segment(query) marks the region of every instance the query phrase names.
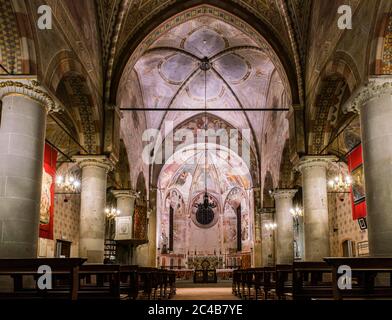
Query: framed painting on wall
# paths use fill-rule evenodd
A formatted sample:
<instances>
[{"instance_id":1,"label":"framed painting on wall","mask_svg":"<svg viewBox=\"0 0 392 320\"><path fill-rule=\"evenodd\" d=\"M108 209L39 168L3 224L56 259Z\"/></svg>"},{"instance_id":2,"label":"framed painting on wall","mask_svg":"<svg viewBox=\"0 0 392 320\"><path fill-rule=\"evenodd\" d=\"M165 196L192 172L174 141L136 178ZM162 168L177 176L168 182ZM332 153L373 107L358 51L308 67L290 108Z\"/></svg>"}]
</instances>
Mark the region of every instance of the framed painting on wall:
<instances>
[{"instance_id":1,"label":"framed painting on wall","mask_svg":"<svg viewBox=\"0 0 392 320\"><path fill-rule=\"evenodd\" d=\"M352 171L352 190L354 203L356 204L364 200L365 198L364 174L363 166L364 165L361 165Z\"/></svg>"},{"instance_id":2,"label":"framed painting on wall","mask_svg":"<svg viewBox=\"0 0 392 320\"><path fill-rule=\"evenodd\" d=\"M39 237L53 240L53 226L54 204L55 181L57 158L57 151L49 145L45 143L44 156L44 163L42 181L41 199L40 206L40 222Z\"/></svg>"}]
</instances>

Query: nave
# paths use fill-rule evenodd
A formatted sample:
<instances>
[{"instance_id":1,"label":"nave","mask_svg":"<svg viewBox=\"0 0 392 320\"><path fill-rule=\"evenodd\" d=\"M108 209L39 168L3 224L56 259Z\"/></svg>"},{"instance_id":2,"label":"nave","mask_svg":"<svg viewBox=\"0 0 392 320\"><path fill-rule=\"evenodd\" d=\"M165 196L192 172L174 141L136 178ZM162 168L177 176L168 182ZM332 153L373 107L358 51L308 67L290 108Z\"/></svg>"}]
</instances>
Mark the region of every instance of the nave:
<instances>
[{"instance_id":1,"label":"nave","mask_svg":"<svg viewBox=\"0 0 392 320\"><path fill-rule=\"evenodd\" d=\"M343 300L390 299L392 294L392 200L392 0L355 0L345 4L340 0L61 0L0 0L0 298L86 300L227 300Z\"/></svg>"}]
</instances>

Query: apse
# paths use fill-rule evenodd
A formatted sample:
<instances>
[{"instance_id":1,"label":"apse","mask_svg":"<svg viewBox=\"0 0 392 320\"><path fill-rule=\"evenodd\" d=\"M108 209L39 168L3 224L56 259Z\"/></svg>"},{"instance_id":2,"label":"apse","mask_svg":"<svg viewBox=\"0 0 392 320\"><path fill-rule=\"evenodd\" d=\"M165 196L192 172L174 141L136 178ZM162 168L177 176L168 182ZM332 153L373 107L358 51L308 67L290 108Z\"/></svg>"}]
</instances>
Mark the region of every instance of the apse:
<instances>
[{"instance_id":1,"label":"apse","mask_svg":"<svg viewBox=\"0 0 392 320\"><path fill-rule=\"evenodd\" d=\"M158 182L158 205L157 210L158 216L157 243L160 261L164 264L174 259L176 266L179 258L185 267L189 262L189 258L209 256L225 256L227 260L232 257L247 255L250 257L253 237L252 230L252 203L253 199L252 180L248 167L239 156L223 146L200 143L188 146L176 152L162 168ZM202 204L206 192L211 206L211 212L204 217L198 213L198 205Z\"/></svg>"}]
</instances>

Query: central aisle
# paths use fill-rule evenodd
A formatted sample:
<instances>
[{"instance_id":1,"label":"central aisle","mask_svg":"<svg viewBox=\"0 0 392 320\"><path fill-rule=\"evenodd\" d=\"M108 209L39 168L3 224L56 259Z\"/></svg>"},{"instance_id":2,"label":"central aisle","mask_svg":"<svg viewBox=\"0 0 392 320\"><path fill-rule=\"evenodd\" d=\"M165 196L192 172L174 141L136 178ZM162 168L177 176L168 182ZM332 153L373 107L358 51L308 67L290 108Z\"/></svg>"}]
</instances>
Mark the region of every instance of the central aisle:
<instances>
[{"instance_id":1,"label":"central aisle","mask_svg":"<svg viewBox=\"0 0 392 320\"><path fill-rule=\"evenodd\" d=\"M177 292L173 299L174 300L239 300L239 298L233 295L231 287L214 287L197 287L181 288L177 288Z\"/></svg>"}]
</instances>

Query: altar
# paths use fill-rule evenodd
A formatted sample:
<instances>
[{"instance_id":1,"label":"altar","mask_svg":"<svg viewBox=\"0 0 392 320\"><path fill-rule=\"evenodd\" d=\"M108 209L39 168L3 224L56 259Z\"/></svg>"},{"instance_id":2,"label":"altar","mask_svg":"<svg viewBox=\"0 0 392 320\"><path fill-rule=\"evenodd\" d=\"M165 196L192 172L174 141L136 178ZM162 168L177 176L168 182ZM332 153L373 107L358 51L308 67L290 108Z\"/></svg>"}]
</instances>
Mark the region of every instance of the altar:
<instances>
[{"instance_id":1,"label":"altar","mask_svg":"<svg viewBox=\"0 0 392 320\"><path fill-rule=\"evenodd\" d=\"M213 259L207 259L210 257L206 257L198 264L201 268L194 271L193 283L217 283L217 278L216 267L218 263L219 265L219 260ZM213 263L209 262L212 261Z\"/></svg>"}]
</instances>

